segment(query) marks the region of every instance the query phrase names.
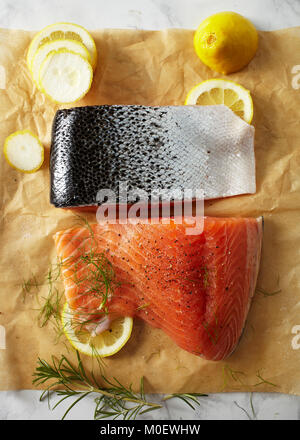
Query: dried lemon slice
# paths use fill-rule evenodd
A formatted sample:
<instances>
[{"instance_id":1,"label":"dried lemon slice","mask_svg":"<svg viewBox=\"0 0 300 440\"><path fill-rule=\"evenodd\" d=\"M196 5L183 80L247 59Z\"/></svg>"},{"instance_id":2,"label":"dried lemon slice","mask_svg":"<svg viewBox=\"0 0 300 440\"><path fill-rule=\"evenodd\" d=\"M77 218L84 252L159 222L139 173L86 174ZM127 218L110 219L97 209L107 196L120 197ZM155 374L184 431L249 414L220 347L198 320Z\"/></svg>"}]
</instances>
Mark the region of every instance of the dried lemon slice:
<instances>
[{"instance_id":1,"label":"dried lemon slice","mask_svg":"<svg viewBox=\"0 0 300 440\"><path fill-rule=\"evenodd\" d=\"M42 64L50 52L54 50L65 49L81 55L86 58L88 62L91 62L90 54L84 45L78 41L72 40L62 39L54 40L44 44L37 50L33 58L31 67L31 71L33 79L39 88L39 72Z\"/></svg>"},{"instance_id":2,"label":"dried lemon slice","mask_svg":"<svg viewBox=\"0 0 300 440\"><path fill-rule=\"evenodd\" d=\"M44 160L44 148L37 136L27 129L22 131L16 131L6 138L4 145L4 154L9 165L18 170L27 173L32 173L38 170L41 166Z\"/></svg>"},{"instance_id":3,"label":"dried lemon slice","mask_svg":"<svg viewBox=\"0 0 300 440\"><path fill-rule=\"evenodd\" d=\"M65 49L61 49L57 51L53 51L48 54L39 71L39 88L51 99L55 102L61 104L74 103L83 97L90 89L93 77L93 71L91 65L84 57L77 53L69 51Z\"/></svg>"},{"instance_id":4,"label":"dried lemon slice","mask_svg":"<svg viewBox=\"0 0 300 440\"><path fill-rule=\"evenodd\" d=\"M84 329L82 324L78 323L78 319L74 319L75 313L69 306L67 302L63 308L62 317L62 322L64 333L73 347L80 352L90 356L98 356L105 357L110 356L118 352L126 343L130 337L132 331L133 321L132 317L121 317L111 322L109 328L98 335L94 336L91 333Z\"/></svg>"},{"instance_id":5,"label":"dried lemon slice","mask_svg":"<svg viewBox=\"0 0 300 440\"><path fill-rule=\"evenodd\" d=\"M83 44L87 49L90 54L91 60L91 64L94 70L96 66L97 60L97 51L95 43L92 37L88 31L81 26L76 24L70 23L59 22L59 23L52 24L44 28L39 32L35 36L31 42L27 54L27 63L30 70L32 69L32 64L34 56L37 50L44 44L54 40L62 39L75 40Z\"/></svg>"},{"instance_id":6,"label":"dried lemon slice","mask_svg":"<svg viewBox=\"0 0 300 440\"><path fill-rule=\"evenodd\" d=\"M240 85L232 81L220 79L210 79L200 83L190 90L185 101L185 105L215 105L222 104L227 106L237 115L250 124L253 117L253 102L249 91Z\"/></svg>"}]
</instances>

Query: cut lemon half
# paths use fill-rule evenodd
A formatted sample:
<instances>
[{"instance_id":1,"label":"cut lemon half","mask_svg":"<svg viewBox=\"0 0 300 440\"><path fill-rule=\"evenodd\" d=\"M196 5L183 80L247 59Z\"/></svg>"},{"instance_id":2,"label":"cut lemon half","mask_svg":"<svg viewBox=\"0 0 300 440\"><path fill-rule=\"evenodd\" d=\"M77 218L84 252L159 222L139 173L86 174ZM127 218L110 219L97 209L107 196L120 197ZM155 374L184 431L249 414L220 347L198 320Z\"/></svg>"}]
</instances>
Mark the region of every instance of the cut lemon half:
<instances>
[{"instance_id":1,"label":"cut lemon half","mask_svg":"<svg viewBox=\"0 0 300 440\"><path fill-rule=\"evenodd\" d=\"M60 49L65 49L81 55L90 63L91 59L90 54L84 45L78 41L74 40L60 39L58 40L54 40L44 44L37 50L33 58L31 68L32 77L38 87L39 85L39 72L42 64L50 52L59 50Z\"/></svg>"},{"instance_id":2,"label":"cut lemon half","mask_svg":"<svg viewBox=\"0 0 300 440\"><path fill-rule=\"evenodd\" d=\"M64 332L67 338L73 347L80 352L90 356L96 356L107 357L115 354L124 346L130 337L133 325L133 319L130 317L121 317L111 322L109 329L104 331L98 335L94 336L89 332L83 328L82 324L78 323L78 320L74 319L74 313L67 303L64 306L62 314L62 323Z\"/></svg>"},{"instance_id":3,"label":"cut lemon half","mask_svg":"<svg viewBox=\"0 0 300 440\"><path fill-rule=\"evenodd\" d=\"M237 115L250 124L253 117L253 102L249 91L240 85L232 81L220 79L210 79L200 83L191 89L186 98L185 105L217 105L222 104L228 107Z\"/></svg>"},{"instance_id":4,"label":"cut lemon half","mask_svg":"<svg viewBox=\"0 0 300 440\"><path fill-rule=\"evenodd\" d=\"M97 52L95 43L92 37L88 31L81 26L76 24L70 23L59 22L59 23L52 24L44 28L39 32L35 36L31 42L27 54L27 64L31 71L32 67L32 64L34 56L37 50L43 45L53 40L64 39L75 40L83 44L86 48L90 54L91 62L93 69L96 67L97 59Z\"/></svg>"},{"instance_id":5,"label":"cut lemon half","mask_svg":"<svg viewBox=\"0 0 300 440\"><path fill-rule=\"evenodd\" d=\"M32 173L38 170L44 162L44 148L37 136L27 129L22 131L18 131L13 133L7 137L4 143L4 155L9 165L16 169L25 173Z\"/></svg>"},{"instance_id":6,"label":"cut lemon half","mask_svg":"<svg viewBox=\"0 0 300 440\"><path fill-rule=\"evenodd\" d=\"M60 104L74 103L83 97L90 89L93 77L93 71L91 65L84 57L77 53L69 51L65 49L58 49L60 50L50 52L42 64L39 73L39 88L53 101Z\"/></svg>"}]
</instances>

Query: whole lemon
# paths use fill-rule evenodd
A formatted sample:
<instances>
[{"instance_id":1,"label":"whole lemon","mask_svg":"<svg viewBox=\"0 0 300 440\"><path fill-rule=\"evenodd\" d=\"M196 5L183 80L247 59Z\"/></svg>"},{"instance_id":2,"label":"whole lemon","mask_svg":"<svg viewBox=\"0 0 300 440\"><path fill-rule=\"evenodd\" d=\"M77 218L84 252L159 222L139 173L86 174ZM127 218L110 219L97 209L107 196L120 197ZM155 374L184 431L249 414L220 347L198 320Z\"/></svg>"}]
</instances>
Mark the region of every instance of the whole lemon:
<instances>
[{"instance_id":1,"label":"whole lemon","mask_svg":"<svg viewBox=\"0 0 300 440\"><path fill-rule=\"evenodd\" d=\"M194 46L197 54L203 63L215 71L224 74L235 72L240 70L248 64L254 56L257 50L258 42L258 34L253 24L247 19L238 13L232 12L221 12L213 15L205 19L199 26L194 35Z\"/></svg>"}]
</instances>

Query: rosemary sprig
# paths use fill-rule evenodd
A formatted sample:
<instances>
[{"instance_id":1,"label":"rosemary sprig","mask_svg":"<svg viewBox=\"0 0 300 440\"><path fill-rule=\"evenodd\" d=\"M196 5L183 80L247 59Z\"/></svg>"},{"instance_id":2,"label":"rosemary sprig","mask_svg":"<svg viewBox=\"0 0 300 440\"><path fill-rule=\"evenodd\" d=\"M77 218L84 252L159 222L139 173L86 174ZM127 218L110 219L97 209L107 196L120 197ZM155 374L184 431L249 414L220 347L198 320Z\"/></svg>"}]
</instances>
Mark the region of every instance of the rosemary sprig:
<instances>
[{"instance_id":1,"label":"rosemary sprig","mask_svg":"<svg viewBox=\"0 0 300 440\"><path fill-rule=\"evenodd\" d=\"M94 416L95 419L102 419L107 417L111 417L114 419L121 417L125 420L134 419L138 416L157 409L162 408L162 405L150 402L147 401L144 391L144 380L142 376L140 383L140 389L139 393L133 393L131 385L127 388L122 385L115 377L113 383L103 376L102 377L103 381L110 386L106 391L112 395L103 394L103 395L95 399L96 406ZM127 406L130 401L131 405Z\"/></svg>"},{"instance_id":2,"label":"rosemary sprig","mask_svg":"<svg viewBox=\"0 0 300 440\"><path fill-rule=\"evenodd\" d=\"M163 401L165 401L173 398L177 398L181 400L194 410L197 409L193 406L192 402L200 406L200 402L198 399L198 397L205 397L209 396L207 394L199 393L174 393L168 395L163 398Z\"/></svg>"},{"instance_id":3,"label":"rosemary sprig","mask_svg":"<svg viewBox=\"0 0 300 440\"><path fill-rule=\"evenodd\" d=\"M73 407L91 393L101 395L95 399L96 406L94 415L95 419L99 419L107 417L129 419L133 419L140 415L153 410L160 409L162 405L146 401L143 379L141 379L140 389L140 393L134 393L131 386L127 388L114 378L114 382L109 381L106 377L102 375L102 380L105 385L100 385L92 372L90 378L83 365L78 351L76 351L77 357L77 366L74 366L63 354L59 360L52 356L52 365L45 361L39 358L37 368L33 375L33 385L42 385L50 381L52 381L43 392L40 397L41 402L46 396L50 407L50 395L53 391L61 398L52 409L56 408L60 404L71 397L76 397L64 414L62 419L64 419ZM57 388L63 386L63 390Z\"/></svg>"}]
</instances>

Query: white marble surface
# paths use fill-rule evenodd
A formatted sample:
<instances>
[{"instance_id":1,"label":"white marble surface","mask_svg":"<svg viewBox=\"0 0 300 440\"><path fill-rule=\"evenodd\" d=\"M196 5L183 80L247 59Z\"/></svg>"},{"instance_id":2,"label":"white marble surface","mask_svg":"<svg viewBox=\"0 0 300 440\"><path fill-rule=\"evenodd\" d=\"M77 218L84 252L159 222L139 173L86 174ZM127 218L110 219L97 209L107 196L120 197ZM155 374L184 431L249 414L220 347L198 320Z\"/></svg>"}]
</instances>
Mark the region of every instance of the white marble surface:
<instances>
[{"instance_id":1,"label":"white marble surface","mask_svg":"<svg viewBox=\"0 0 300 440\"><path fill-rule=\"evenodd\" d=\"M106 27L113 28L120 28L159 29L171 27L184 28L195 28L207 16L219 11L230 10L238 12L250 18L259 30L270 30L300 25L300 0L161 0L17 0L1 0L0 17L0 27L27 29L39 29L48 24L59 21L69 21L78 23L90 29ZM190 410L179 401L175 400L169 402L165 409L147 415L146 419L248 419L248 416L238 405L248 411L249 416L253 418L249 393L230 393L228 394L215 394L201 399L201 406L194 412ZM63 413L63 408L58 408L52 412L48 409L47 402L40 403L38 399L40 393L36 391L19 391L17 392L0 392L0 420L9 419L59 419ZM253 393L253 403L256 419L273 419L300 420L300 397L269 393ZM79 404L69 415L69 419L91 419L93 412L93 398Z\"/></svg>"}]
</instances>

